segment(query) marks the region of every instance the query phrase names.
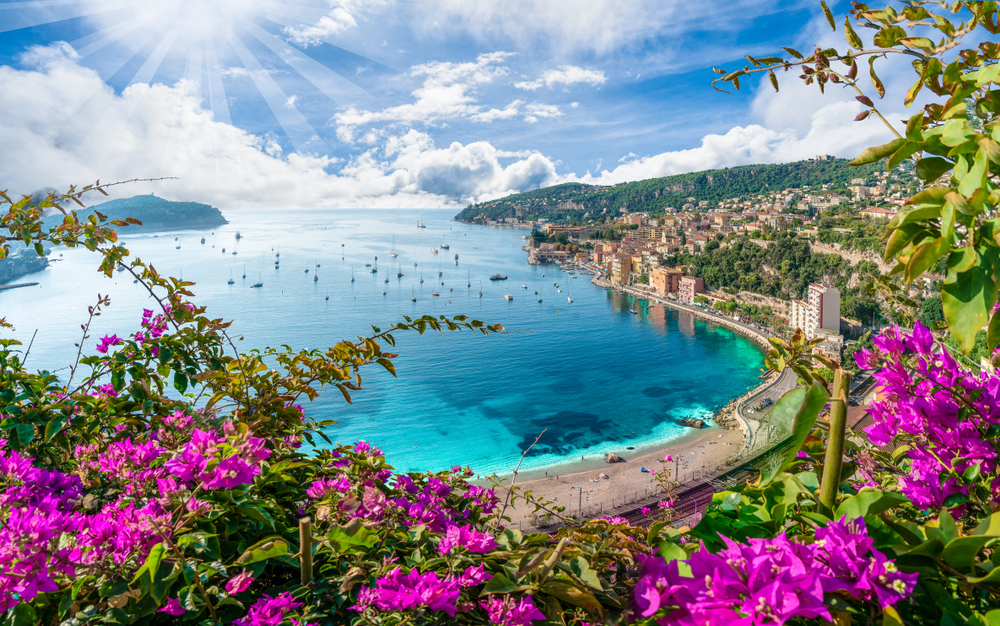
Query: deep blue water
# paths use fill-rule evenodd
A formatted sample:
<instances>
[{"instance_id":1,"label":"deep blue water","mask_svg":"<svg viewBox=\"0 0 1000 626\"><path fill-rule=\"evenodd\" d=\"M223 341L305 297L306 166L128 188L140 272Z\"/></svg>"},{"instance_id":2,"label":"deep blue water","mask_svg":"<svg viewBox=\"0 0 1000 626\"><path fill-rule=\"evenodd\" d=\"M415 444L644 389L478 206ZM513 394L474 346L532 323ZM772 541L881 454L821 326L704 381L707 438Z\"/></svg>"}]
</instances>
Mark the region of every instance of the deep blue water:
<instances>
[{"instance_id":1,"label":"deep blue water","mask_svg":"<svg viewBox=\"0 0 1000 626\"><path fill-rule=\"evenodd\" d=\"M425 212L426 229L417 229L417 211L286 211L276 214L229 211L230 225L210 231L120 235L133 255L154 264L160 272L197 282L193 290L210 315L235 320L232 331L243 335L242 349L284 344L297 348L324 348L369 332L369 323L384 327L406 315L465 315L505 326L510 333L485 337L464 333L397 334L397 379L375 367L364 373L364 390L353 393L354 405L346 405L337 391L329 391L305 408L314 416L339 420L329 433L333 440L348 443L362 438L382 447L399 470L436 469L467 463L480 473L511 470L523 450L543 429L549 429L523 467L537 468L634 446L639 449L664 442L684 432L671 418L712 413L755 383L763 358L757 347L731 332L658 305L651 306L591 285L589 276L564 273L555 266L528 267L520 231L474 227L452 222L453 211ZM137 329L142 307L154 308L141 289L120 273L110 280L96 272L97 255L73 249L44 271L19 280L40 282L40 286L0 292L0 315L16 326L15 337L27 343L38 328L28 365L53 370L70 364L87 310L98 294L110 294L113 304L95 323L88 349L105 333L127 334ZM490 282L490 274L508 274L507 282ZM378 256L378 274L364 266ZM394 234L398 264L389 256ZM260 275L264 288L249 288ZM451 248L431 253L444 242ZM280 270L273 267L280 250ZM573 304L566 302L572 285Z\"/></svg>"}]
</instances>

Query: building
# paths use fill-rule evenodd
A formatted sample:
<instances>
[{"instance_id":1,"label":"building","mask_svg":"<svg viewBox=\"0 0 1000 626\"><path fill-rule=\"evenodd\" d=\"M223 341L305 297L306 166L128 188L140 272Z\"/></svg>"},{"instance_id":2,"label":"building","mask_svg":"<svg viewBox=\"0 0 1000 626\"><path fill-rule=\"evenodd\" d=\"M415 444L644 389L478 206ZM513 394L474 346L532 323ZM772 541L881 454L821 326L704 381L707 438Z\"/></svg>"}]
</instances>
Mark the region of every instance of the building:
<instances>
[{"instance_id":1,"label":"building","mask_svg":"<svg viewBox=\"0 0 1000 626\"><path fill-rule=\"evenodd\" d=\"M808 287L806 300L793 300L789 309L789 325L794 329L802 329L807 338L813 338L827 331L838 335L840 331L840 296L838 288L825 286L813 282Z\"/></svg>"},{"instance_id":2,"label":"building","mask_svg":"<svg viewBox=\"0 0 1000 626\"><path fill-rule=\"evenodd\" d=\"M680 301L689 304L693 304L696 295L704 292L704 283L703 279L699 277L684 276L679 279L678 297Z\"/></svg>"},{"instance_id":3,"label":"building","mask_svg":"<svg viewBox=\"0 0 1000 626\"><path fill-rule=\"evenodd\" d=\"M651 284L655 292L660 294L675 293L679 291L681 278L684 276L684 270L677 268L655 268L651 271L650 278Z\"/></svg>"},{"instance_id":4,"label":"building","mask_svg":"<svg viewBox=\"0 0 1000 626\"><path fill-rule=\"evenodd\" d=\"M636 225L642 228L643 224L643 218L641 214L632 214L627 216L626 223Z\"/></svg>"},{"instance_id":5,"label":"building","mask_svg":"<svg viewBox=\"0 0 1000 626\"><path fill-rule=\"evenodd\" d=\"M892 219L896 214L896 210L887 208L877 207L869 208L859 211L859 216L869 219Z\"/></svg>"},{"instance_id":6,"label":"building","mask_svg":"<svg viewBox=\"0 0 1000 626\"><path fill-rule=\"evenodd\" d=\"M631 255L627 254L615 254L612 258L611 262L612 276L612 281L620 283L626 283L632 270Z\"/></svg>"}]
</instances>

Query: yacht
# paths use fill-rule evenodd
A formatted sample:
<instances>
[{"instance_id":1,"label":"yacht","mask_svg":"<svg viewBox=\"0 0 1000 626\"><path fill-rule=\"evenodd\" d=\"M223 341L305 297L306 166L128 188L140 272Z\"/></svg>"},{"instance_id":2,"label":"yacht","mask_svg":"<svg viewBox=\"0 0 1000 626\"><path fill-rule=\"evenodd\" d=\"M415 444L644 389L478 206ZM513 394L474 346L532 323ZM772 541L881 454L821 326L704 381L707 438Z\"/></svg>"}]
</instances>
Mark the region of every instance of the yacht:
<instances>
[{"instance_id":1,"label":"yacht","mask_svg":"<svg viewBox=\"0 0 1000 626\"><path fill-rule=\"evenodd\" d=\"M471 272L469 272L467 278L467 287L471 287Z\"/></svg>"},{"instance_id":2,"label":"yacht","mask_svg":"<svg viewBox=\"0 0 1000 626\"><path fill-rule=\"evenodd\" d=\"M421 272L421 276L419 280L420 283L423 283L424 281L422 277L422 273Z\"/></svg>"},{"instance_id":3,"label":"yacht","mask_svg":"<svg viewBox=\"0 0 1000 626\"><path fill-rule=\"evenodd\" d=\"M259 274L259 278L258 282L252 285L251 288L260 288L264 285L263 284L262 280Z\"/></svg>"},{"instance_id":4,"label":"yacht","mask_svg":"<svg viewBox=\"0 0 1000 626\"><path fill-rule=\"evenodd\" d=\"M394 245L394 234L393 236L391 252L391 256L394 258L398 256L399 255L395 252Z\"/></svg>"},{"instance_id":5,"label":"yacht","mask_svg":"<svg viewBox=\"0 0 1000 626\"><path fill-rule=\"evenodd\" d=\"M355 282L355 278L353 274L353 264L352 266L352 270L351 281L352 283Z\"/></svg>"},{"instance_id":6,"label":"yacht","mask_svg":"<svg viewBox=\"0 0 1000 626\"><path fill-rule=\"evenodd\" d=\"M202 237L200 242L201 244L205 244L206 240L204 237Z\"/></svg>"},{"instance_id":7,"label":"yacht","mask_svg":"<svg viewBox=\"0 0 1000 626\"><path fill-rule=\"evenodd\" d=\"M427 227L423 224L422 217L422 212L418 218L418 222L417 227L419 228L423 228Z\"/></svg>"},{"instance_id":8,"label":"yacht","mask_svg":"<svg viewBox=\"0 0 1000 626\"><path fill-rule=\"evenodd\" d=\"M438 249L436 248L431 248L431 252L434 254L436 254L438 253Z\"/></svg>"},{"instance_id":9,"label":"yacht","mask_svg":"<svg viewBox=\"0 0 1000 626\"><path fill-rule=\"evenodd\" d=\"M570 289L569 294L567 298L568 303L573 303L572 292L571 283L570 285Z\"/></svg>"},{"instance_id":10,"label":"yacht","mask_svg":"<svg viewBox=\"0 0 1000 626\"><path fill-rule=\"evenodd\" d=\"M431 295L437 297L441 295L435 291L433 291Z\"/></svg>"},{"instance_id":11,"label":"yacht","mask_svg":"<svg viewBox=\"0 0 1000 626\"><path fill-rule=\"evenodd\" d=\"M512 302L513 298L512 294L509 293L505 295L505 299Z\"/></svg>"},{"instance_id":12,"label":"yacht","mask_svg":"<svg viewBox=\"0 0 1000 626\"><path fill-rule=\"evenodd\" d=\"M240 231L236 231L235 235L235 239L238 240L242 239L241 238L241 234Z\"/></svg>"},{"instance_id":13,"label":"yacht","mask_svg":"<svg viewBox=\"0 0 1000 626\"><path fill-rule=\"evenodd\" d=\"M523 289L527 289L526 283L524 280L524 273L522 276L522 287Z\"/></svg>"},{"instance_id":14,"label":"yacht","mask_svg":"<svg viewBox=\"0 0 1000 626\"><path fill-rule=\"evenodd\" d=\"M232 276L232 269L230 278L227 282L227 284L231 285L235 283L235 282Z\"/></svg>"},{"instance_id":15,"label":"yacht","mask_svg":"<svg viewBox=\"0 0 1000 626\"><path fill-rule=\"evenodd\" d=\"M329 299L329 293L327 292L325 299L326 300L328 301Z\"/></svg>"},{"instance_id":16,"label":"yacht","mask_svg":"<svg viewBox=\"0 0 1000 626\"><path fill-rule=\"evenodd\" d=\"M417 300L413 291L413 287L411 285L411 300L415 302Z\"/></svg>"},{"instance_id":17,"label":"yacht","mask_svg":"<svg viewBox=\"0 0 1000 626\"><path fill-rule=\"evenodd\" d=\"M446 243L442 243L440 246L441 249L449 249L449 245Z\"/></svg>"},{"instance_id":18,"label":"yacht","mask_svg":"<svg viewBox=\"0 0 1000 626\"><path fill-rule=\"evenodd\" d=\"M245 265L244 263L244 268L242 276L243 279L247 278L246 277Z\"/></svg>"},{"instance_id":19,"label":"yacht","mask_svg":"<svg viewBox=\"0 0 1000 626\"><path fill-rule=\"evenodd\" d=\"M480 289L478 293L478 297L483 297L482 284L480 279Z\"/></svg>"}]
</instances>

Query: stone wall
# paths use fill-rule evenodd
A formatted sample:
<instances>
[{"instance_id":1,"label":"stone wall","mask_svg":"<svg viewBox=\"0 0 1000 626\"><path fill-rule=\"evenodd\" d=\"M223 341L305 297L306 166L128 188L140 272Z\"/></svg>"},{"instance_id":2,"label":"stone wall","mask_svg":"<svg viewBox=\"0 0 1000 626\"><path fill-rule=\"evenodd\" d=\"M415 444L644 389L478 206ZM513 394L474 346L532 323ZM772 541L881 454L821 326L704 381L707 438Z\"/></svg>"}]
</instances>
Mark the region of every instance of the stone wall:
<instances>
[{"instance_id":1,"label":"stone wall","mask_svg":"<svg viewBox=\"0 0 1000 626\"><path fill-rule=\"evenodd\" d=\"M882 259L880 255L872 251L864 251L843 249L840 243L828 244L817 242L810 242L810 249L813 253L822 254L835 254L842 257L852 265L856 265L862 261L874 262L882 273L888 273L894 265L885 263Z\"/></svg>"}]
</instances>

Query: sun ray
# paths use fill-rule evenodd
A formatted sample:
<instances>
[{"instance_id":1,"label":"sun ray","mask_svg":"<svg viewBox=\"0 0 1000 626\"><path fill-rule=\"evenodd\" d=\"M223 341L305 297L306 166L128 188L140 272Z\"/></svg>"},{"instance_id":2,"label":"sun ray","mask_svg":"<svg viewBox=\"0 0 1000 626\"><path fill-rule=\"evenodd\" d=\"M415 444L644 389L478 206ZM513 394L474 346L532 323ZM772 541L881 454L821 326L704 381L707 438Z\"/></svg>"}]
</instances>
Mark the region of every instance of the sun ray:
<instances>
[{"instance_id":1,"label":"sun ray","mask_svg":"<svg viewBox=\"0 0 1000 626\"><path fill-rule=\"evenodd\" d=\"M7 3L0 5L0 12L4 12L0 18L0 33L43 25L54 22L77 18L97 15L116 8L135 6L139 4L131 0L123 0L110 7L108 2L72 2L53 5L53 9L27 13ZM44 8L27 6L22 8Z\"/></svg>"},{"instance_id":2,"label":"sun ray","mask_svg":"<svg viewBox=\"0 0 1000 626\"><path fill-rule=\"evenodd\" d=\"M326 152L330 149L323 140L319 138L314 128L296 108L287 106L288 96L264 69L239 36L234 33L229 40L244 66L248 71L258 90L270 108L286 136L297 152L302 153L322 151Z\"/></svg>"},{"instance_id":3,"label":"sun ray","mask_svg":"<svg viewBox=\"0 0 1000 626\"><path fill-rule=\"evenodd\" d=\"M243 20L242 24L246 30L287 64L334 102L340 104L349 102L362 104L372 98L366 91L279 39L250 20Z\"/></svg>"},{"instance_id":4,"label":"sun ray","mask_svg":"<svg viewBox=\"0 0 1000 626\"><path fill-rule=\"evenodd\" d=\"M206 57L206 74L205 89L208 95L209 106L213 113L215 121L232 124L232 120L216 50L214 42L208 42L205 47Z\"/></svg>"},{"instance_id":5,"label":"sun ray","mask_svg":"<svg viewBox=\"0 0 1000 626\"><path fill-rule=\"evenodd\" d=\"M132 18L110 26L73 41L69 43L83 59L111 44L127 36L148 22L148 16L139 14Z\"/></svg>"}]
</instances>

